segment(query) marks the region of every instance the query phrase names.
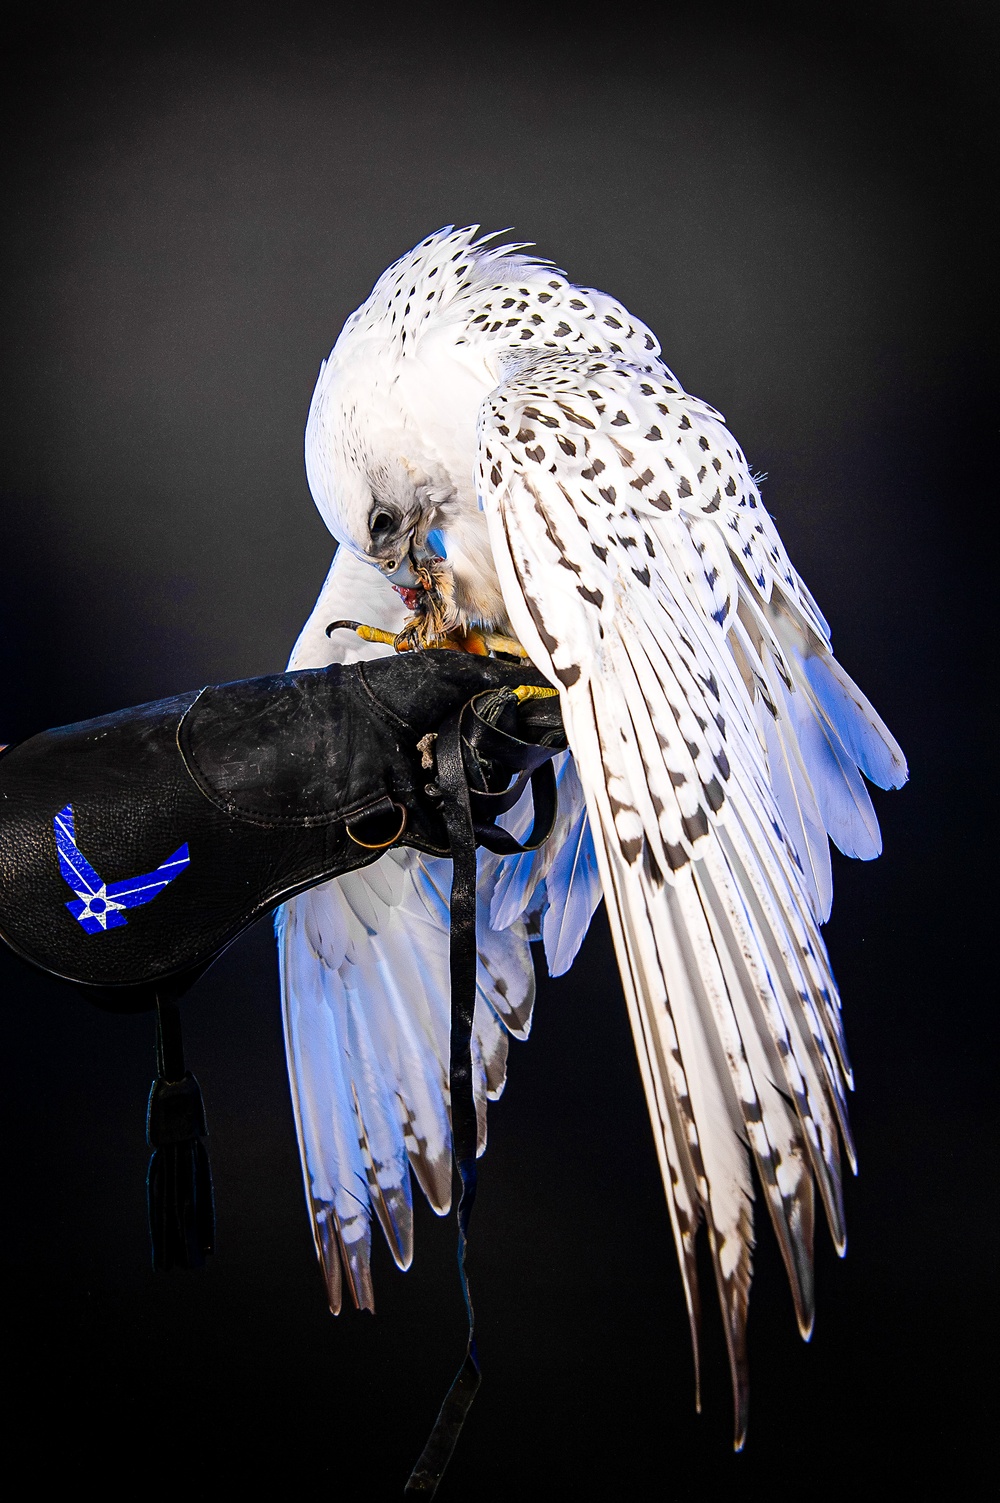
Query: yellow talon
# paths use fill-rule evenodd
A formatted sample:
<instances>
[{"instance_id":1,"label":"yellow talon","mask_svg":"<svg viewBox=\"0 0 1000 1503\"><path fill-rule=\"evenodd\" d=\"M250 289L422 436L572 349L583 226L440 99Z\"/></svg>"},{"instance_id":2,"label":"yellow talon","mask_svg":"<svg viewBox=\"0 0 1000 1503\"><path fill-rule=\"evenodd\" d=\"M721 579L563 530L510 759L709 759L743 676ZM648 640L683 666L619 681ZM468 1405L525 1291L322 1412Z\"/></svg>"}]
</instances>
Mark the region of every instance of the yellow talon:
<instances>
[{"instance_id":1,"label":"yellow talon","mask_svg":"<svg viewBox=\"0 0 1000 1503\"><path fill-rule=\"evenodd\" d=\"M358 636L364 640L395 646L396 636L392 633L351 620L339 620L330 623L326 629L326 634L328 638L335 630L342 629L354 631Z\"/></svg>"},{"instance_id":2,"label":"yellow talon","mask_svg":"<svg viewBox=\"0 0 1000 1503\"><path fill-rule=\"evenodd\" d=\"M530 685L521 685L514 688L513 692L518 701L522 703L532 699L543 699L551 697L557 697L558 691L553 688Z\"/></svg>"},{"instance_id":3,"label":"yellow talon","mask_svg":"<svg viewBox=\"0 0 1000 1503\"><path fill-rule=\"evenodd\" d=\"M395 634L362 623L356 629L356 634L363 640L390 645L394 644L396 639Z\"/></svg>"}]
</instances>

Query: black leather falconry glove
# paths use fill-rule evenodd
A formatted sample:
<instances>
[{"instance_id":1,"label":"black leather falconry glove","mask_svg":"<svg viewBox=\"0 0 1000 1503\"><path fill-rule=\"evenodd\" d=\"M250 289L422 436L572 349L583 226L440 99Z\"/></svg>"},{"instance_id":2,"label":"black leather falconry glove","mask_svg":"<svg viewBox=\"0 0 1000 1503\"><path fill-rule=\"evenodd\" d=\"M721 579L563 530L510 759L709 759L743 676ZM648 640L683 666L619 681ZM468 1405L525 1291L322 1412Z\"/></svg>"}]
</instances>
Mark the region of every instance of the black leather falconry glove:
<instances>
[{"instance_id":1,"label":"black leather falconry glove","mask_svg":"<svg viewBox=\"0 0 1000 1503\"><path fill-rule=\"evenodd\" d=\"M452 846L434 756L434 735L475 696L486 720L471 706L463 719L463 763L473 791L507 786L511 775L529 773L564 746L556 699L516 700L513 689L546 684L529 666L438 650L254 679L202 690L41 733L0 754L0 935L18 954L43 970L86 986L98 1004L127 1011L153 1007L156 997L178 996L236 935L278 903L326 879L369 864L389 845L404 844L435 855L449 855ZM498 796L473 811L482 841L503 848L503 832L485 829L507 801Z\"/></svg>"}]
</instances>

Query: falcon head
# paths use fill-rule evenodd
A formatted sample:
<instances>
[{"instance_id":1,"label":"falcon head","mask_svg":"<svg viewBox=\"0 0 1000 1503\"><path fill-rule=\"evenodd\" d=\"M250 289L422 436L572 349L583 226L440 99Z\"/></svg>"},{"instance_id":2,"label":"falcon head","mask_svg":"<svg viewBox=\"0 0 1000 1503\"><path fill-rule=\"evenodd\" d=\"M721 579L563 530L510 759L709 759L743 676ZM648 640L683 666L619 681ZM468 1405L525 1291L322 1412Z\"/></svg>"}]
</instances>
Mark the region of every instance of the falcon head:
<instances>
[{"instance_id":1,"label":"falcon head","mask_svg":"<svg viewBox=\"0 0 1000 1503\"><path fill-rule=\"evenodd\" d=\"M506 630L507 620L489 545L486 519L479 507L475 487L478 409L491 384L485 377L474 385L463 370L454 380L440 355L433 366L411 364L404 373L392 372L392 349L369 339L359 351L336 352L320 371L307 422L305 447L307 478L319 512L337 541L382 573L416 615L426 617L429 631L439 635L476 624Z\"/></svg>"},{"instance_id":2,"label":"falcon head","mask_svg":"<svg viewBox=\"0 0 1000 1503\"><path fill-rule=\"evenodd\" d=\"M494 236L477 237L478 227L447 227L426 238L385 272L364 304L349 318L318 378L306 430L306 469L313 498L332 533L344 545L380 570L400 592L425 591L427 575L450 600L447 615L453 626L509 629L476 485L479 413L486 398L525 350L513 350L511 339L484 335L475 300L506 283L552 277L552 265L521 254L522 245L493 245Z\"/></svg>"}]
</instances>

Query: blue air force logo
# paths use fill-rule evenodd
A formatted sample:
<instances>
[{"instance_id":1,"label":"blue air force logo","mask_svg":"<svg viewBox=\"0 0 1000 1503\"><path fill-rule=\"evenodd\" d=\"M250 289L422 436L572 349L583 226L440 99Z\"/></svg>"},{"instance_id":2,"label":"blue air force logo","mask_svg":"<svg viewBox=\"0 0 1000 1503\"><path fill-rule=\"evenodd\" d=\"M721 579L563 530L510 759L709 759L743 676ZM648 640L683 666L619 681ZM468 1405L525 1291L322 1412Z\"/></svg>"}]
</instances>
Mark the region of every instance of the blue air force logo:
<instances>
[{"instance_id":1,"label":"blue air force logo","mask_svg":"<svg viewBox=\"0 0 1000 1503\"><path fill-rule=\"evenodd\" d=\"M68 803L54 818L53 823L57 853L61 875L77 896L65 905L87 934L99 933L127 924L123 911L149 903L190 864L188 844L184 843L153 872L107 884L87 860L76 844L73 807Z\"/></svg>"}]
</instances>

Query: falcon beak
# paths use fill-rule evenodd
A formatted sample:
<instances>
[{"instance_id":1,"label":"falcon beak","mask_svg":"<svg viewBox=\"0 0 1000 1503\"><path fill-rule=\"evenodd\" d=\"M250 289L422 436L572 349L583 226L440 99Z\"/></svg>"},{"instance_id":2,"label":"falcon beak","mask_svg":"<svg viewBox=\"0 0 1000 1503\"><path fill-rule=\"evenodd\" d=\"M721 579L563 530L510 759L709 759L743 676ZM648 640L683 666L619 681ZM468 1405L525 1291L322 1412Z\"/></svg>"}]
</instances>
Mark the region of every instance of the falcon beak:
<instances>
[{"instance_id":1,"label":"falcon beak","mask_svg":"<svg viewBox=\"0 0 1000 1503\"><path fill-rule=\"evenodd\" d=\"M438 529L429 533L423 545L419 545L411 532L405 556L382 561L379 565L389 582L396 589L418 589L426 580L426 565L441 562L446 558L443 536Z\"/></svg>"},{"instance_id":2,"label":"falcon beak","mask_svg":"<svg viewBox=\"0 0 1000 1503\"><path fill-rule=\"evenodd\" d=\"M396 589L412 589L418 587L420 582L416 570L416 560L413 558L412 544L410 550L401 559L382 562L380 566L388 582ZM395 567L390 570L389 563L394 563Z\"/></svg>"},{"instance_id":3,"label":"falcon beak","mask_svg":"<svg viewBox=\"0 0 1000 1503\"><path fill-rule=\"evenodd\" d=\"M416 613L425 590L427 576L425 569L421 569L422 559L416 552L412 532L408 538L406 553L401 557L397 554L393 557L379 561L379 567L387 581L402 599L408 610Z\"/></svg>"},{"instance_id":4,"label":"falcon beak","mask_svg":"<svg viewBox=\"0 0 1000 1503\"><path fill-rule=\"evenodd\" d=\"M412 531L407 538L399 540L386 557L374 560L387 581L401 597L409 610L417 612L425 599L434 566L441 566L445 552L441 533L431 532L423 544L418 544ZM405 543L406 551L401 557L399 552Z\"/></svg>"},{"instance_id":5,"label":"falcon beak","mask_svg":"<svg viewBox=\"0 0 1000 1503\"><path fill-rule=\"evenodd\" d=\"M418 560L414 553L413 533L398 538L392 543L384 547L380 556L369 557L390 584L397 589L412 589L418 587L420 582L417 572Z\"/></svg>"}]
</instances>

